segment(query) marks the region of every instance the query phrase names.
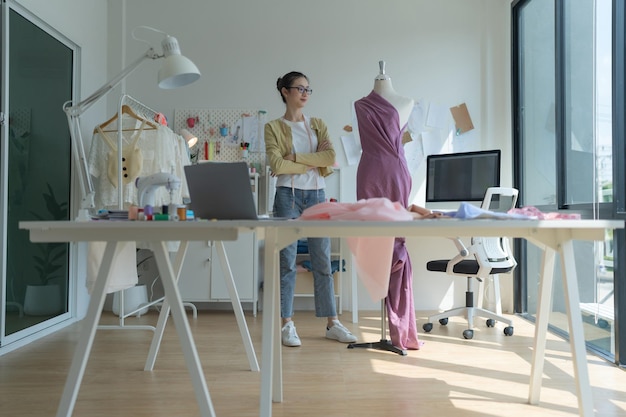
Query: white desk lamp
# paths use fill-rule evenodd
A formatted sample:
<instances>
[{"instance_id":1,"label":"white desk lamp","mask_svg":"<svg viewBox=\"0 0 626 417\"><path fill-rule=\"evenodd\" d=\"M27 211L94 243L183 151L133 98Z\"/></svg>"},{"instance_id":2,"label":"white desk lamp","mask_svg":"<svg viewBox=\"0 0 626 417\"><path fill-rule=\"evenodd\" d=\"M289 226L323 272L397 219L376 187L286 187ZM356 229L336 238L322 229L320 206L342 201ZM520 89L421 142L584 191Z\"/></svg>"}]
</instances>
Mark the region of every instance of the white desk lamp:
<instances>
[{"instance_id":1,"label":"white desk lamp","mask_svg":"<svg viewBox=\"0 0 626 417\"><path fill-rule=\"evenodd\" d=\"M183 128L180 132L180 134L183 138L187 146L188 155L190 159L191 163L196 163L199 151L199 149L193 150L197 144L198 140L197 136L192 133L188 130Z\"/></svg>"},{"instance_id":2,"label":"white desk lamp","mask_svg":"<svg viewBox=\"0 0 626 417\"><path fill-rule=\"evenodd\" d=\"M167 89L182 87L199 79L200 73L195 64L187 58L182 56L178 42L175 38L159 30L146 26L140 26L132 30L133 39L149 44L149 48L145 53L87 98L75 104L70 100L63 104L63 109L67 116L74 158L80 169L79 180L82 194L80 218L88 217L87 210L95 207L94 197L95 191L88 169L80 127L80 117L87 109L113 89L123 80L131 74L144 60L165 58L162 66L158 73L158 84L160 88ZM157 53L149 42L135 37L134 31L139 28L148 29L166 35L161 44L162 48L162 54ZM118 122L118 167L122 167L122 125L121 118ZM120 197L118 203L120 210L123 206L122 193L122 176L118 174L118 190ZM122 115L121 103L118 115Z\"/></svg>"},{"instance_id":3,"label":"white desk lamp","mask_svg":"<svg viewBox=\"0 0 626 417\"><path fill-rule=\"evenodd\" d=\"M186 129L181 129L180 133L181 135L184 139L190 149L195 146L198 141L198 140L197 136L196 136Z\"/></svg>"}]
</instances>

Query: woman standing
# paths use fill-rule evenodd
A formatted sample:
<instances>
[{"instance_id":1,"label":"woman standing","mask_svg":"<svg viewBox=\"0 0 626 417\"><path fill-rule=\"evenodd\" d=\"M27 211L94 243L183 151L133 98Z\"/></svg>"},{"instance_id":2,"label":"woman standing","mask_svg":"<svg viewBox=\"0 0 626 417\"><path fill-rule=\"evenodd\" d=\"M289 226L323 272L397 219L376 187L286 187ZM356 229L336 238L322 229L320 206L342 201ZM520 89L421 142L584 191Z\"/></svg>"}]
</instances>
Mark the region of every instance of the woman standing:
<instances>
[{"instance_id":1,"label":"woman standing","mask_svg":"<svg viewBox=\"0 0 626 417\"><path fill-rule=\"evenodd\" d=\"M304 116L303 110L312 92L308 78L300 72L290 72L277 80L277 89L286 108L283 116L270 122L265 125L265 140L266 152L272 173L277 177L274 204L274 214L278 217L297 218L307 208L326 200L324 177L332 173L332 166L335 162L335 152L332 146L325 123L319 118ZM317 317L327 317L326 338L346 343L356 342L356 337L338 321L336 312L334 283L331 271L330 246L330 238L308 238L308 247L314 280L315 313ZM297 242L294 242L280 251L280 283L281 293L282 343L286 346L300 346L301 342L292 319L296 274Z\"/></svg>"}]
</instances>

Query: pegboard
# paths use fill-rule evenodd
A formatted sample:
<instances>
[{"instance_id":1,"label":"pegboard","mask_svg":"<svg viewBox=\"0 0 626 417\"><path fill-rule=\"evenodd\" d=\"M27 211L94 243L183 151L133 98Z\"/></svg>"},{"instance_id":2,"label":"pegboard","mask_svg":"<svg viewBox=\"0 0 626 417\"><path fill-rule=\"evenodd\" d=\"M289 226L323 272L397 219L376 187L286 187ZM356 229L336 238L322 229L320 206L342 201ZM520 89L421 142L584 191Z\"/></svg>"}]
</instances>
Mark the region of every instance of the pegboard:
<instances>
[{"instance_id":1,"label":"pegboard","mask_svg":"<svg viewBox=\"0 0 626 417\"><path fill-rule=\"evenodd\" d=\"M244 161L261 173L265 172L266 158L263 138L264 128L266 121L266 111L257 109L190 109L174 109L174 130L178 133L185 128L198 138L198 143L191 149L192 161L199 161L208 160L226 162ZM249 144L247 152L243 151L242 146L245 142Z\"/></svg>"}]
</instances>

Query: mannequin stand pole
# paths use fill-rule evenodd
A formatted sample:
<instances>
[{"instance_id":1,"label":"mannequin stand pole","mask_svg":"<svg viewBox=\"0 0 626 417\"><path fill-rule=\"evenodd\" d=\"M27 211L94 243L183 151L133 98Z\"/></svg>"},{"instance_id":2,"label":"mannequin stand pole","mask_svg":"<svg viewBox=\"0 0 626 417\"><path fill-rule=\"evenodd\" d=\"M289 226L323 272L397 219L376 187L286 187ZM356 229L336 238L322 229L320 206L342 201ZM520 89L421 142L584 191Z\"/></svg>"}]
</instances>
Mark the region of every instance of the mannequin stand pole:
<instances>
[{"instance_id":1,"label":"mannequin stand pole","mask_svg":"<svg viewBox=\"0 0 626 417\"><path fill-rule=\"evenodd\" d=\"M386 306L386 298L381 301L381 336L380 341L376 342L354 343L350 344L346 347L350 349L357 348L363 348L381 350L396 353L402 356L407 356L407 351L399 348L393 345L390 340L386 340L386 325L387 321Z\"/></svg>"}]
</instances>

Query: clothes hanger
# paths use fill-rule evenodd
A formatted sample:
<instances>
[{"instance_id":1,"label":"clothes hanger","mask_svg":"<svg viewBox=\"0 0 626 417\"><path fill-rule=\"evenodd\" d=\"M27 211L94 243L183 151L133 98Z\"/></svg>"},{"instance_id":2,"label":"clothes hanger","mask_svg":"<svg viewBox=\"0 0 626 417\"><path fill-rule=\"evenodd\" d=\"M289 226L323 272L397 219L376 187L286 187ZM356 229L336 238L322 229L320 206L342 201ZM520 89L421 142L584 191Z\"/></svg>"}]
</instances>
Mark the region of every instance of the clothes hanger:
<instances>
[{"instance_id":1,"label":"clothes hanger","mask_svg":"<svg viewBox=\"0 0 626 417\"><path fill-rule=\"evenodd\" d=\"M127 105L122 105L122 114L125 114L139 121L146 122L144 126L140 128L125 128L121 131L134 131L143 129L144 130L155 130L158 128L157 124L144 117L140 116L133 111L131 107ZM118 128L106 130L105 127L106 127L118 119L118 112L116 114L106 121L97 127L94 131L94 133L97 132L98 128L104 132L116 132Z\"/></svg>"}]
</instances>

